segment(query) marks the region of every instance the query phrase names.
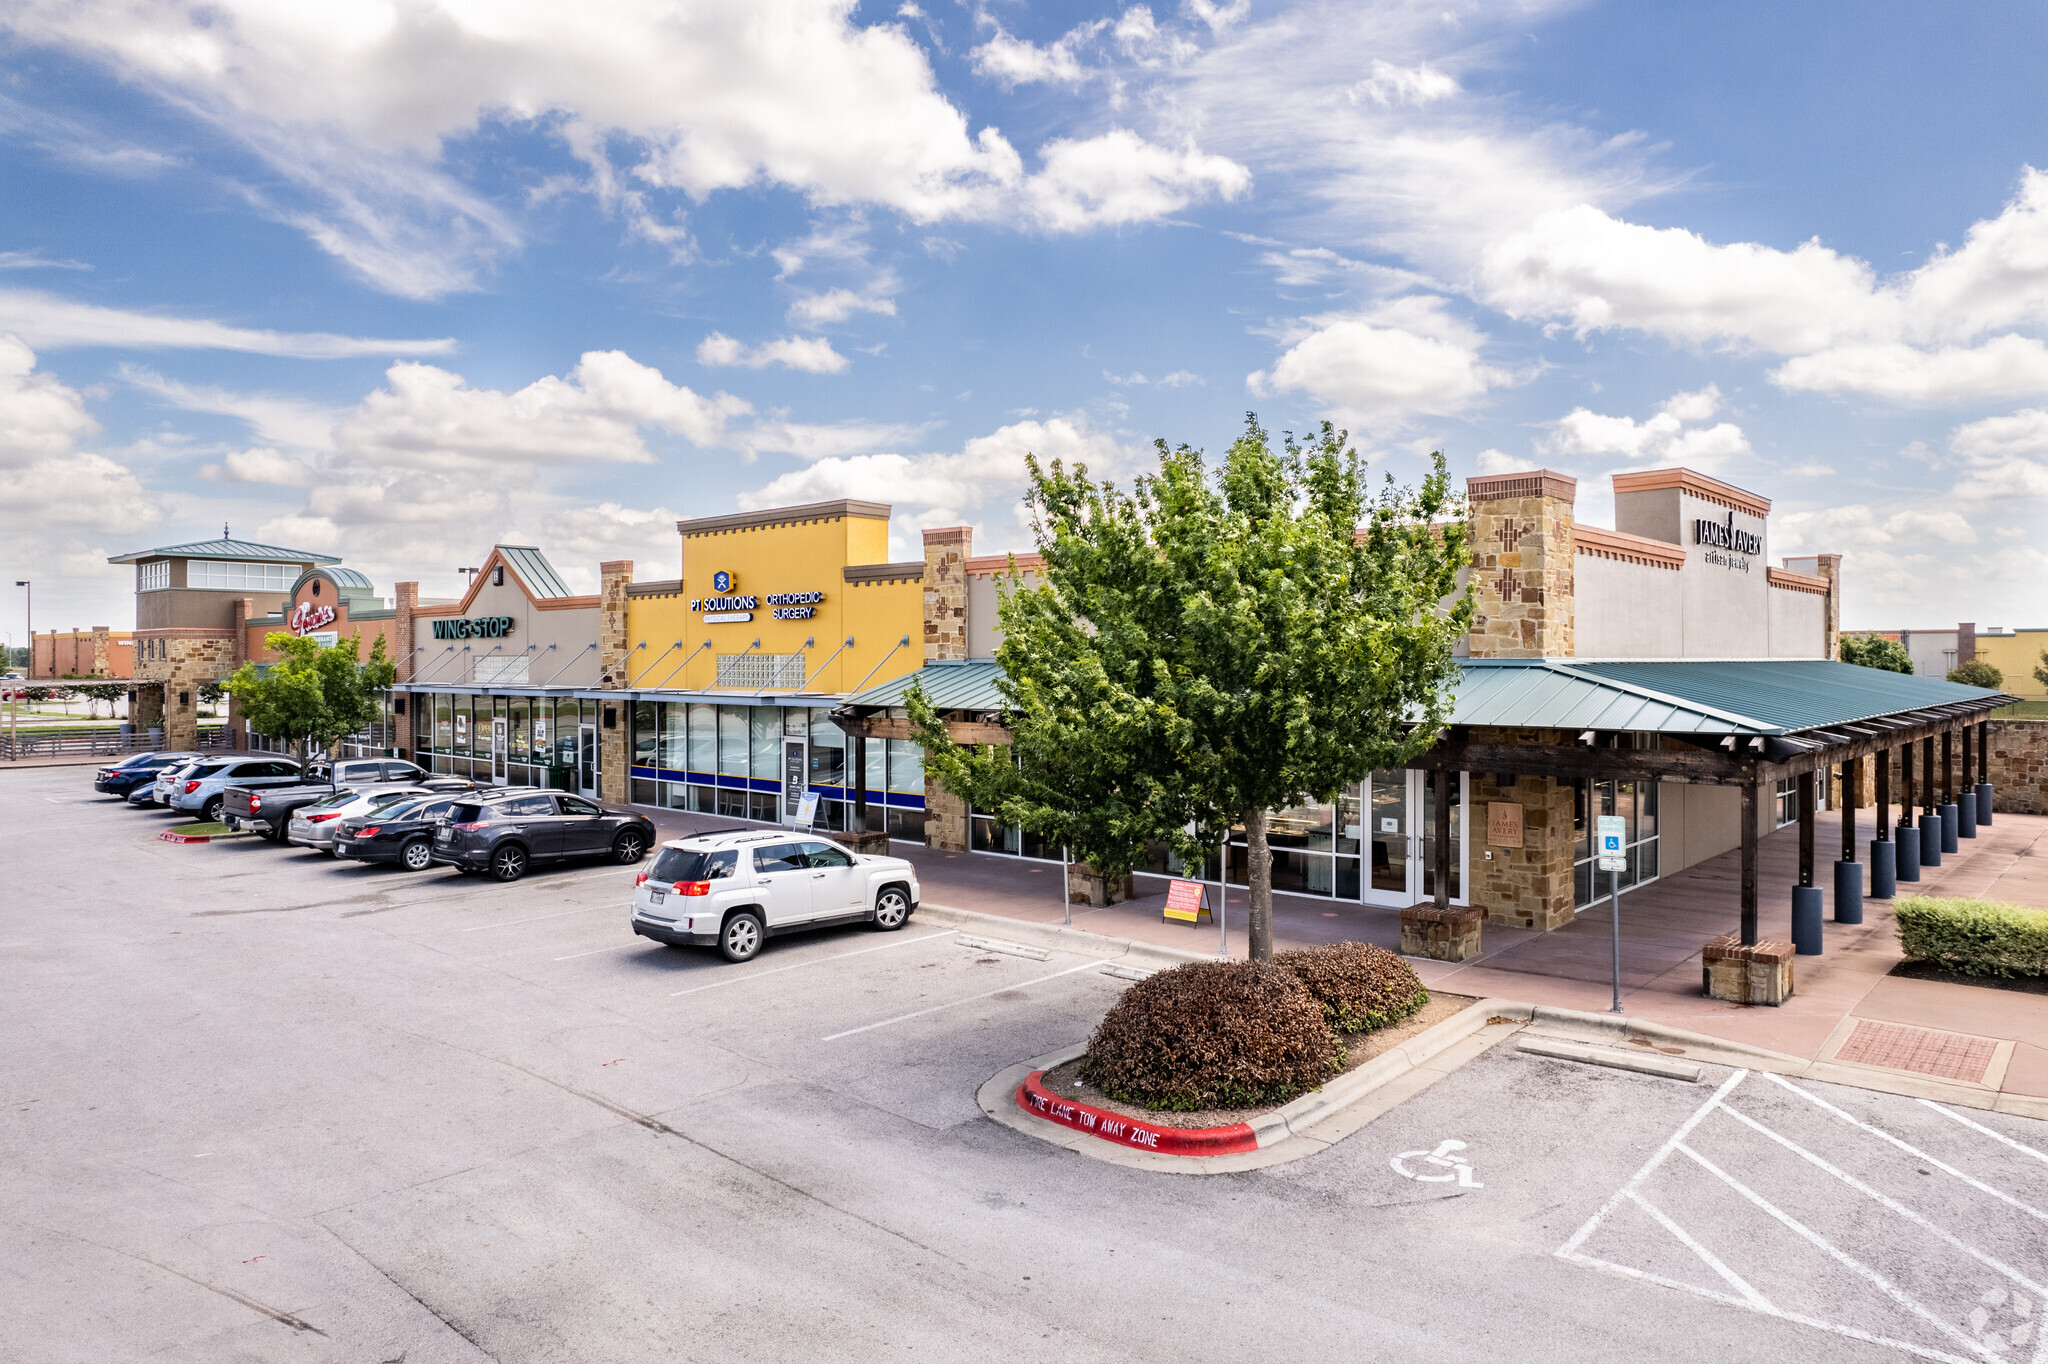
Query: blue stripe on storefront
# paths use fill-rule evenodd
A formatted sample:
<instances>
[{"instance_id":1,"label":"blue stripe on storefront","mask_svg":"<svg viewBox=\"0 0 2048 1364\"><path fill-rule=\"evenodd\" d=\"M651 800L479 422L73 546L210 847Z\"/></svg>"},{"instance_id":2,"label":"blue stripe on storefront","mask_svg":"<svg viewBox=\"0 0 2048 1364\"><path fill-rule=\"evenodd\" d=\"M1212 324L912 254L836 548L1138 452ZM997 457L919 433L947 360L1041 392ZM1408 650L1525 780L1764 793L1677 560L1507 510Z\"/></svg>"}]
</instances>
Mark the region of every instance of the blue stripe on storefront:
<instances>
[{"instance_id":1,"label":"blue stripe on storefront","mask_svg":"<svg viewBox=\"0 0 2048 1364\"><path fill-rule=\"evenodd\" d=\"M769 780L696 773L635 764L629 771L634 779L714 785L728 789L742 789L773 794L781 790L779 783ZM869 790L868 797L870 804L920 811L926 808L923 795ZM813 784L806 789L823 799L849 801L854 799L852 788Z\"/></svg>"}]
</instances>

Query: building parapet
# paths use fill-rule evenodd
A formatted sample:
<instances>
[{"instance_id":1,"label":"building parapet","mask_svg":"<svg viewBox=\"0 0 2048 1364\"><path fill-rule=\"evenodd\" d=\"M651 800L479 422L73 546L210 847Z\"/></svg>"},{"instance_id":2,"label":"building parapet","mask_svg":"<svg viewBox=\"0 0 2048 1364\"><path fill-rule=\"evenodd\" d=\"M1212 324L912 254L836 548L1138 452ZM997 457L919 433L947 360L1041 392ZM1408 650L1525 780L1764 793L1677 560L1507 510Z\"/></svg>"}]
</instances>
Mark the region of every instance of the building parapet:
<instances>
[{"instance_id":1,"label":"building parapet","mask_svg":"<svg viewBox=\"0 0 2048 1364\"><path fill-rule=\"evenodd\" d=\"M1681 570L1687 561L1687 551L1681 547L1646 537L1579 524L1575 527L1576 553L1673 570Z\"/></svg>"},{"instance_id":2,"label":"building parapet","mask_svg":"<svg viewBox=\"0 0 2048 1364\"><path fill-rule=\"evenodd\" d=\"M892 511L892 505L853 499L840 499L830 501L677 521L677 529L682 536L689 537L776 526L843 519L853 517L888 520Z\"/></svg>"},{"instance_id":3,"label":"building parapet","mask_svg":"<svg viewBox=\"0 0 2048 1364\"><path fill-rule=\"evenodd\" d=\"M1767 582L1771 587L1804 592L1825 596L1830 591L1830 584L1826 578L1794 572L1776 567L1766 567Z\"/></svg>"},{"instance_id":4,"label":"building parapet","mask_svg":"<svg viewBox=\"0 0 2048 1364\"><path fill-rule=\"evenodd\" d=\"M1676 488L1702 499L1759 517L1768 517L1771 500L1684 468L1663 469L1614 474L1611 481L1614 493L1618 496L1626 493Z\"/></svg>"},{"instance_id":5,"label":"building parapet","mask_svg":"<svg viewBox=\"0 0 2048 1364\"><path fill-rule=\"evenodd\" d=\"M864 565L846 565L842 567L843 581L853 584L864 584L886 582L922 581L926 567L925 561L905 561L900 562Z\"/></svg>"}]
</instances>

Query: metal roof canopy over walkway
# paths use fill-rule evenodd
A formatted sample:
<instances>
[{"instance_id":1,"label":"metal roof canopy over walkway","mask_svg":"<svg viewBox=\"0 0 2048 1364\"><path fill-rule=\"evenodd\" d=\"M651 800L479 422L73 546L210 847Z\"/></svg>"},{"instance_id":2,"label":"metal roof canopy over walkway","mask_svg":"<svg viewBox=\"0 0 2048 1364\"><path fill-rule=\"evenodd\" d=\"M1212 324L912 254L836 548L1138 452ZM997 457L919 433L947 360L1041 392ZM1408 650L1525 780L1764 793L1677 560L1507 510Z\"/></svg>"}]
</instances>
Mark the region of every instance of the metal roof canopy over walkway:
<instances>
[{"instance_id":1,"label":"metal roof canopy over walkway","mask_svg":"<svg viewBox=\"0 0 2048 1364\"><path fill-rule=\"evenodd\" d=\"M1969 779L1973 733L1988 712L2014 700L2003 692L1827 660L1797 659L1579 660L1581 659L1463 659L1457 693L1441 740L1407 765L1436 774L1471 771L1571 780L1648 780L1738 787L1742 793L1742 941L1757 942L1756 841L1764 786L1788 777L1801 780L1801 884L1812 885L1812 774L1841 764L1854 788L1861 759L1902 747L1903 806L1913 801L1911 744L1923 744L1922 803L1932 807L1935 738L1942 739L1942 790L1951 790L1952 735L1962 733L1964 781ZM981 723L952 722L958 738L999 743L1001 668L993 659L935 664L850 696L836 714L849 733L879 734L908 724L875 719L877 712L902 706L906 690L920 685L937 710ZM1891 763L1877 765L1876 800L1889 810ZM1845 861L1854 861L1854 818L1844 819ZM1448 865L1437 870L1440 907L1447 907ZM1982 781L1986 760L1979 729L1974 764ZM1439 862L1448 862L1448 828L1435 842ZM1658 735L1657 748L1635 748L1635 735ZM1543 742L1540 731L1568 733L1568 742ZM1438 822L1448 821L1448 799L1436 803ZM1878 838L1886 839L1888 814L1880 813Z\"/></svg>"}]
</instances>

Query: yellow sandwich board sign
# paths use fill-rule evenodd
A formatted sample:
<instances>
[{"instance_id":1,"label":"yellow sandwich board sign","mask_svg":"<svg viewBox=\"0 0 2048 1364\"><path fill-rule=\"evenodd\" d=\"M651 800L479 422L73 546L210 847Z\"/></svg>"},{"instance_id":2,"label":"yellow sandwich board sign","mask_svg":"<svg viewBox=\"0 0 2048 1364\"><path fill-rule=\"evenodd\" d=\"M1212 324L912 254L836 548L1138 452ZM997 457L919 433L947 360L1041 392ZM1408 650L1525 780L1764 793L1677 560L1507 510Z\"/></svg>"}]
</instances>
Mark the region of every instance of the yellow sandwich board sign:
<instances>
[{"instance_id":1,"label":"yellow sandwich board sign","mask_svg":"<svg viewBox=\"0 0 2048 1364\"><path fill-rule=\"evenodd\" d=\"M1209 916L1213 923L1213 915L1206 903L1206 888L1202 883L1177 879L1171 880L1162 920L1187 922L1191 926L1197 925L1202 916Z\"/></svg>"}]
</instances>

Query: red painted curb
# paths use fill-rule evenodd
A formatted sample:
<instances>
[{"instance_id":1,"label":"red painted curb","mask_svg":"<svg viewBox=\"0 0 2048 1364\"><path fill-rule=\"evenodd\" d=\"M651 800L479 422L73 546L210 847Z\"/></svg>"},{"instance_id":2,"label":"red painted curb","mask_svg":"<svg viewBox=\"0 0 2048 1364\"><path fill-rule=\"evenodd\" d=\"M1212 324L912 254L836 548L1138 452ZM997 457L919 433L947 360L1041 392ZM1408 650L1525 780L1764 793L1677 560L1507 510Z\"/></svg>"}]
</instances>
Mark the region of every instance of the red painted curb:
<instances>
[{"instance_id":1,"label":"red painted curb","mask_svg":"<svg viewBox=\"0 0 2048 1364\"><path fill-rule=\"evenodd\" d=\"M183 835L166 830L160 832L157 836L158 841L176 844L203 844L211 841L213 836L201 836Z\"/></svg>"},{"instance_id":2,"label":"red painted curb","mask_svg":"<svg viewBox=\"0 0 2048 1364\"><path fill-rule=\"evenodd\" d=\"M1018 1106L1037 1116L1123 1146L1169 1154L1205 1156L1239 1153L1259 1149L1256 1135L1248 1124L1240 1123L1222 1127L1189 1129L1158 1126L1055 1095L1041 1085L1044 1070L1032 1072L1020 1085L1015 1096Z\"/></svg>"}]
</instances>

